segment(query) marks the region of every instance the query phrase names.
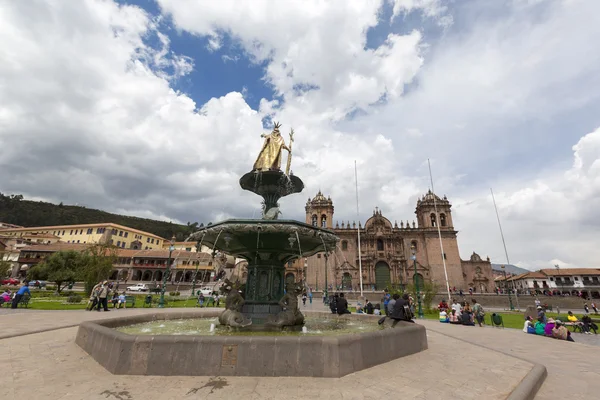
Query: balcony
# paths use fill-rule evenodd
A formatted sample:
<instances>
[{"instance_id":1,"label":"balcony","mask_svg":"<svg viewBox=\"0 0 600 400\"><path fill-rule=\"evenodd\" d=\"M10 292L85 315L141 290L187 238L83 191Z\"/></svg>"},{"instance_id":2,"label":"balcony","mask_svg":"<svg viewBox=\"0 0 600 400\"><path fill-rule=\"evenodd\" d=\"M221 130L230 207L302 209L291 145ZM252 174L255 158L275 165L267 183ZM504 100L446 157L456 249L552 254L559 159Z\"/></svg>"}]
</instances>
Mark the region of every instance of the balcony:
<instances>
[{"instance_id":1,"label":"balcony","mask_svg":"<svg viewBox=\"0 0 600 400\"><path fill-rule=\"evenodd\" d=\"M18 263L21 264L36 264L43 261L45 259L41 258L35 258L23 257L19 257L18 259Z\"/></svg>"}]
</instances>

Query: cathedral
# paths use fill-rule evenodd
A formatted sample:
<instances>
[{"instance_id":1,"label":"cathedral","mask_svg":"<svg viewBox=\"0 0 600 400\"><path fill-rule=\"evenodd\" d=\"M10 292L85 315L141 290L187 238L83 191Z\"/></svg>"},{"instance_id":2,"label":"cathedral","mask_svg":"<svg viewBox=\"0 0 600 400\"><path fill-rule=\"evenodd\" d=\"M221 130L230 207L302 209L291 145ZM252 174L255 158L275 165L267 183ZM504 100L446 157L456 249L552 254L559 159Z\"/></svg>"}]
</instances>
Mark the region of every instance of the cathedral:
<instances>
[{"instance_id":1,"label":"cathedral","mask_svg":"<svg viewBox=\"0 0 600 400\"><path fill-rule=\"evenodd\" d=\"M446 281L437 226L439 221L448 281L451 289L467 291L470 287L476 292L493 292L494 282L489 258L483 260L474 251L469 260L462 260L459 253L456 231L453 222L450 203L446 197L440 198L430 191L418 200L415 208L416 222L403 221L391 223L377 207L363 226L360 222L334 222L334 205L330 197L325 197L320 190L313 199L308 199L305 207L306 223L332 230L340 239L337 248L329 250L328 255L322 253L290 263L286 270L286 281L300 281L304 279L313 290L322 290L326 286L334 290L358 290L360 281L358 255L358 230L360 230L360 246L363 286L364 290L382 290L417 280L433 282L438 285L440 291L445 291ZM436 219L434 197L439 215ZM416 274L413 258L416 262Z\"/></svg>"}]
</instances>

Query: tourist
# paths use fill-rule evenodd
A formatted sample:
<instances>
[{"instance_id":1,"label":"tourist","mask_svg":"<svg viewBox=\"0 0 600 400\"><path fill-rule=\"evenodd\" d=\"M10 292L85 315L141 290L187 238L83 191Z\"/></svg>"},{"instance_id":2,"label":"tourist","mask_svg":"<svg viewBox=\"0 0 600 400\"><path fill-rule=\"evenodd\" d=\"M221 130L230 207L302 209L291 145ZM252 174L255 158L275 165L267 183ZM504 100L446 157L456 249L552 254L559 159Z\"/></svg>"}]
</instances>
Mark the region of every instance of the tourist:
<instances>
[{"instance_id":1,"label":"tourist","mask_svg":"<svg viewBox=\"0 0 600 400\"><path fill-rule=\"evenodd\" d=\"M308 294L309 302L309 304L312 304L313 296L312 290L310 290Z\"/></svg>"},{"instance_id":2,"label":"tourist","mask_svg":"<svg viewBox=\"0 0 600 400\"><path fill-rule=\"evenodd\" d=\"M201 291L199 291L198 300L197 298L198 304L198 306L201 308L203 308L205 300L205 297Z\"/></svg>"},{"instance_id":3,"label":"tourist","mask_svg":"<svg viewBox=\"0 0 600 400\"><path fill-rule=\"evenodd\" d=\"M474 299L472 299L473 307L473 313L476 320L480 327L482 327L482 323L484 322L485 312L482 306Z\"/></svg>"},{"instance_id":4,"label":"tourist","mask_svg":"<svg viewBox=\"0 0 600 400\"><path fill-rule=\"evenodd\" d=\"M118 308L122 308L126 309L126 298L125 291L123 291L118 297Z\"/></svg>"},{"instance_id":5,"label":"tourist","mask_svg":"<svg viewBox=\"0 0 600 400\"><path fill-rule=\"evenodd\" d=\"M455 298L453 301L452 308L452 310L454 310L457 317L460 317L461 313L461 306L457 301Z\"/></svg>"},{"instance_id":6,"label":"tourist","mask_svg":"<svg viewBox=\"0 0 600 400\"><path fill-rule=\"evenodd\" d=\"M533 325L531 316L527 316L527 317L524 324L523 332L526 333L531 333L535 334L535 330Z\"/></svg>"},{"instance_id":7,"label":"tourist","mask_svg":"<svg viewBox=\"0 0 600 400\"><path fill-rule=\"evenodd\" d=\"M410 309L409 296L405 293L401 298L398 293L393 295L394 303L394 307L390 311L389 318L399 321L414 322L412 320L413 316Z\"/></svg>"},{"instance_id":8,"label":"tourist","mask_svg":"<svg viewBox=\"0 0 600 400\"><path fill-rule=\"evenodd\" d=\"M102 307L103 308L105 312L110 311L108 308L108 301L107 299L109 295L110 289L108 283L108 281L104 281L102 285L98 290L98 300L97 311L100 312Z\"/></svg>"},{"instance_id":9,"label":"tourist","mask_svg":"<svg viewBox=\"0 0 600 400\"><path fill-rule=\"evenodd\" d=\"M460 320L462 325L469 326L475 326L473 316L470 307L465 307L462 312Z\"/></svg>"},{"instance_id":10,"label":"tourist","mask_svg":"<svg viewBox=\"0 0 600 400\"><path fill-rule=\"evenodd\" d=\"M449 309L448 305L445 300L443 300L439 303L438 308L438 310L441 311L447 311Z\"/></svg>"},{"instance_id":11,"label":"tourist","mask_svg":"<svg viewBox=\"0 0 600 400\"><path fill-rule=\"evenodd\" d=\"M589 314L589 308L586 302L584 305L584 308L585 314Z\"/></svg>"},{"instance_id":12,"label":"tourist","mask_svg":"<svg viewBox=\"0 0 600 400\"><path fill-rule=\"evenodd\" d=\"M595 334L597 329L598 329L596 324L594 324L591 318L588 314L587 314L582 317L581 323L582 321L582 329L583 333L588 334L592 334L591 330L595 330L594 331Z\"/></svg>"},{"instance_id":13,"label":"tourist","mask_svg":"<svg viewBox=\"0 0 600 400\"><path fill-rule=\"evenodd\" d=\"M552 336L560 340L567 340L568 336L568 331L567 329L559 319L558 318L555 322L555 326L552 331Z\"/></svg>"},{"instance_id":14,"label":"tourist","mask_svg":"<svg viewBox=\"0 0 600 400\"><path fill-rule=\"evenodd\" d=\"M535 303L536 309L539 309L541 307L541 303L539 299L536 296Z\"/></svg>"},{"instance_id":15,"label":"tourist","mask_svg":"<svg viewBox=\"0 0 600 400\"><path fill-rule=\"evenodd\" d=\"M17 292L12 300L11 309L16 309L17 307L19 302L24 295L26 293L30 295L31 295L29 288L29 282L25 281L23 285Z\"/></svg>"},{"instance_id":16,"label":"tourist","mask_svg":"<svg viewBox=\"0 0 600 400\"><path fill-rule=\"evenodd\" d=\"M452 324L461 324L460 318L460 314L457 314L456 310L452 309L450 314L449 317L449 323Z\"/></svg>"},{"instance_id":17,"label":"tourist","mask_svg":"<svg viewBox=\"0 0 600 400\"><path fill-rule=\"evenodd\" d=\"M572 311L568 311L568 315L567 317L568 321L574 323L578 323L579 321L576 316L575 317Z\"/></svg>"},{"instance_id":18,"label":"tourist","mask_svg":"<svg viewBox=\"0 0 600 400\"><path fill-rule=\"evenodd\" d=\"M93 310L97 305L98 303L98 297L99 289L102 284L102 280L95 285L92 289L88 303L88 305L91 301L91 305L89 308L85 308L89 311Z\"/></svg>"},{"instance_id":19,"label":"tourist","mask_svg":"<svg viewBox=\"0 0 600 400\"><path fill-rule=\"evenodd\" d=\"M336 314L337 312L337 301L339 298L339 294L337 293L336 292L330 302L329 306L332 314Z\"/></svg>"},{"instance_id":20,"label":"tourist","mask_svg":"<svg viewBox=\"0 0 600 400\"><path fill-rule=\"evenodd\" d=\"M594 311L595 314L598 314L598 310L596 305L595 302L591 302L591 306Z\"/></svg>"},{"instance_id":21,"label":"tourist","mask_svg":"<svg viewBox=\"0 0 600 400\"><path fill-rule=\"evenodd\" d=\"M337 314L340 315L345 314L349 314L351 313L349 309L348 308L348 303L344 296L344 293L340 293L336 301Z\"/></svg>"},{"instance_id":22,"label":"tourist","mask_svg":"<svg viewBox=\"0 0 600 400\"><path fill-rule=\"evenodd\" d=\"M302 300L303 306L306 306L307 294L304 292L302 295Z\"/></svg>"},{"instance_id":23,"label":"tourist","mask_svg":"<svg viewBox=\"0 0 600 400\"><path fill-rule=\"evenodd\" d=\"M11 297L12 293L11 293L10 289L7 288L0 296L0 298L2 301L0 303L7 303L11 301Z\"/></svg>"},{"instance_id":24,"label":"tourist","mask_svg":"<svg viewBox=\"0 0 600 400\"><path fill-rule=\"evenodd\" d=\"M382 303L384 307L383 312L386 315L388 315L388 307L387 307L390 300L390 294L388 293L386 293L382 299Z\"/></svg>"},{"instance_id":25,"label":"tourist","mask_svg":"<svg viewBox=\"0 0 600 400\"><path fill-rule=\"evenodd\" d=\"M549 336L551 337L553 336L553 332L552 332L555 326L555 321L553 318L549 318L548 321L545 326L544 331L545 336Z\"/></svg>"},{"instance_id":26,"label":"tourist","mask_svg":"<svg viewBox=\"0 0 600 400\"><path fill-rule=\"evenodd\" d=\"M364 308L366 312L366 314L368 314L372 315L373 313L374 308L372 303L367 299L366 298L366 303Z\"/></svg>"},{"instance_id":27,"label":"tourist","mask_svg":"<svg viewBox=\"0 0 600 400\"><path fill-rule=\"evenodd\" d=\"M381 315L380 304L378 303L379 304L375 304L373 311L373 314L376 315Z\"/></svg>"},{"instance_id":28,"label":"tourist","mask_svg":"<svg viewBox=\"0 0 600 400\"><path fill-rule=\"evenodd\" d=\"M449 318L447 313L443 308L442 311L439 312L439 322L444 323L445 323L449 322Z\"/></svg>"},{"instance_id":29,"label":"tourist","mask_svg":"<svg viewBox=\"0 0 600 400\"><path fill-rule=\"evenodd\" d=\"M393 309L397 299L401 298L400 297L396 292L388 302L386 306L386 315L391 315Z\"/></svg>"},{"instance_id":30,"label":"tourist","mask_svg":"<svg viewBox=\"0 0 600 400\"><path fill-rule=\"evenodd\" d=\"M547 318L543 309L542 306L537 306L537 310L538 314L537 316L539 320L541 320L545 325L547 322Z\"/></svg>"},{"instance_id":31,"label":"tourist","mask_svg":"<svg viewBox=\"0 0 600 400\"><path fill-rule=\"evenodd\" d=\"M534 326L536 335L541 335L541 336L545 335L545 324L542 319L538 319L535 324Z\"/></svg>"}]
</instances>

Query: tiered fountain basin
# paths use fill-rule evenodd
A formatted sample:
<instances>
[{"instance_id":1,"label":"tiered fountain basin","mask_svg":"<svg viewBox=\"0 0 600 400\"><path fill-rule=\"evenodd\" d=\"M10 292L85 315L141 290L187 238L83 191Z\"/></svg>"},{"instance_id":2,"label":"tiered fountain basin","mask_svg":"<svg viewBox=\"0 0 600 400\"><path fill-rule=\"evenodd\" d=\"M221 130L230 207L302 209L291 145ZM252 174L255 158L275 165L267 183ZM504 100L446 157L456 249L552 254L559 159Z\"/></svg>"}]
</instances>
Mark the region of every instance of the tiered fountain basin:
<instances>
[{"instance_id":1,"label":"tiered fountain basin","mask_svg":"<svg viewBox=\"0 0 600 400\"><path fill-rule=\"evenodd\" d=\"M377 325L378 317L353 314L341 316L314 312L305 312L307 333L296 332L292 330L275 333L235 332L226 327L219 327L216 318L223 311L216 309L199 310L178 310L97 321L83 322L79 327L76 343L112 374L124 375L183 376L293 376L338 377L428 349L425 328L417 324L400 322L393 326L386 324L383 328ZM172 334L154 334L151 329L161 326ZM211 323L218 325L214 332L206 332ZM178 327L169 330L170 325Z\"/></svg>"}]
</instances>

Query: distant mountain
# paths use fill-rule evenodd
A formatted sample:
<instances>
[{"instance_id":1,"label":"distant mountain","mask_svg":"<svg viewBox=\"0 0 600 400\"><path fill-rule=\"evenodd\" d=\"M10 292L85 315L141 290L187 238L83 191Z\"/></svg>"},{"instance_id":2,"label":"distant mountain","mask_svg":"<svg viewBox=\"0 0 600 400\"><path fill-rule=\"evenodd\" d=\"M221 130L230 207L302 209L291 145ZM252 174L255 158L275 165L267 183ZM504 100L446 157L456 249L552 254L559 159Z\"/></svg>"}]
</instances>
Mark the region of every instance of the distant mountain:
<instances>
[{"instance_id":1,"label":"distant mountain","mask_svg":"<svg viewBox=\"0 0 600 400\"><path fill-rule=\"evenodd\" d=\"M43 202L25 200L22 195L4 195L0 193L0 221L27 227L66 225L100 223L115 223L154 234L169 240L174 234L178 241L182 241L204 224L193 223L186 225L129 216L118 215L95 209L89 209L81 206L59 205Z\"/></svg>"},{"instance_id":2,"label":"distant mountain","mask_svg":"<svg viewBox=\"0 0 600 400\"><path fill-rule=\"evenodd\" d=\"M505 265L505 269L507 274L511 274L516 275L523 273L531 272L529 270L512 265L508 264L509 265L503 264L491 264L493 270L497 271L502 272L502 270L501 265Z\"/></svg>"}]
</instances>

